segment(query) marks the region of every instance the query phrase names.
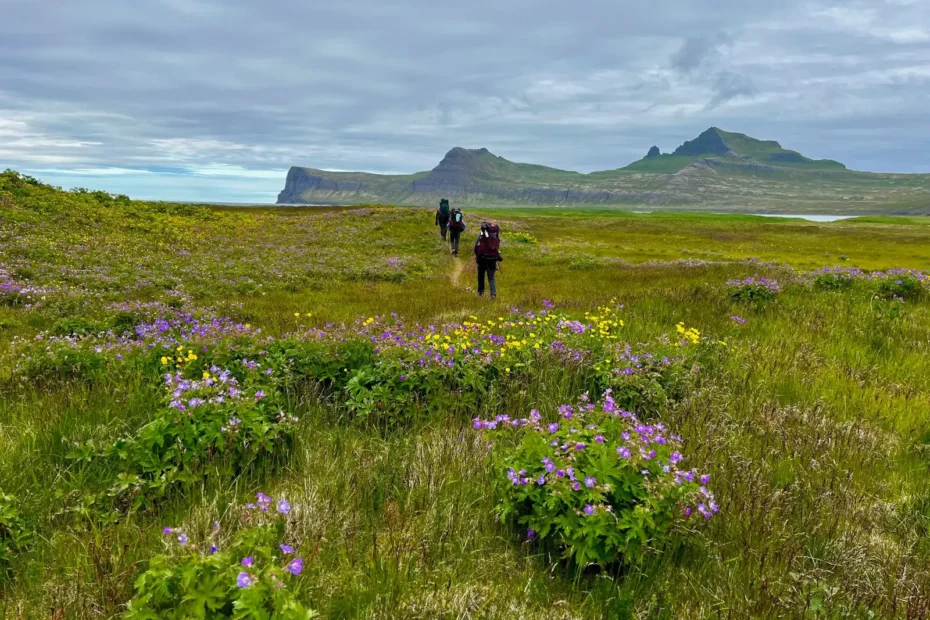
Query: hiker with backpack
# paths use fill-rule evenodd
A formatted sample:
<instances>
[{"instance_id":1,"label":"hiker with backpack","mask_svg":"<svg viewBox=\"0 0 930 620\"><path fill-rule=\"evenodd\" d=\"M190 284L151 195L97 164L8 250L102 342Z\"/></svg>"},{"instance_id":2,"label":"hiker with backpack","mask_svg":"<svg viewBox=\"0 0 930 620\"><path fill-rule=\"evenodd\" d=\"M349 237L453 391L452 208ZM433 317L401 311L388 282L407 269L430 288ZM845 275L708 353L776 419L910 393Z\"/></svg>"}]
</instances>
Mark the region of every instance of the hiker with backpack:
<instances>
[{"instance_id":1,"label":"hiker with backpack","mask_svg":"<svg viewBox=\"0 0 930 620\"><path fill-rule=\"evenodd\" d=\"M449 230L450 236L450 243L451 251L453 256L458 256L460 235L465 230L466 226L462 212L458 207L451 209L450 216Z\"/></svg>"},{"instance_id":2,"label":"hiker with backpack","mask_svg":"<svg viewBox=\"0 0 930 620\"><path fill-rule=\"evenodd\" d=\"M475 245L474 250L477 265L478 281L478 295L483 296L485 288L485 276L487 276L491 299L495 299L497 294L496 283L496 273L499 263L503 261L499 249L500 245L499 226L491 222L482 222L480 233Z\"/></svg>"},{"instance_id":3,"label":"hiker with backpack","mask_svg":"<svg viewBox=\"0 0 930 620\"><path fill-rule=\"evenodd\" d=\"M450 218L450 208L448 199L442 197L439 207L436 212L435 221L436 225L440 227L440 231L443 241L445 241Z\"/></svg>"}]
</instances>

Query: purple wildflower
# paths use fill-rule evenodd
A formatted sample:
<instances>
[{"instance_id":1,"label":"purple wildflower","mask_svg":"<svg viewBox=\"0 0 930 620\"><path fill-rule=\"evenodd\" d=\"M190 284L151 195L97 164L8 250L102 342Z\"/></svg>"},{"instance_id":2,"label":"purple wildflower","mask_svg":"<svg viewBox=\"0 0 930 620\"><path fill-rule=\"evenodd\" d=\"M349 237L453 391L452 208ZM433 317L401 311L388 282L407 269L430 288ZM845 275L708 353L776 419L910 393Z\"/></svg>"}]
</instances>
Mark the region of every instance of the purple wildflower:
<instances>
[{"instance_id":1,"label":"purple wildflower","mask_svg":"<svg viewBox=\"0 0 930 620\"><path fill-rule=\"evenodd\" d=\"M584 482L586 487L589 488L593 488L596 484L596 480L594 477L590 476L586 477Z\"/></svg>"},{"instance_id":2,"label":"purple wildflower","mask_svg":"<svg viewBox=\"0 0 930 620\"><path fill-rule=\"evenodd\" d=\"M250 586L253 582L250 576L247 572L240 572L237 577L237 588L246 588Z\"/></svg>"},{"instance_id":3,"label":"purple wildflower","mask_svg":"<svg viewBox=\"0 0 930 620\"><path fill-rule=\"evenodd\" d=\"M277 503L277 511L282 514L287 514L290 510L290 504L286 500L282 499Z\"/></svg>"},{"instance_id":4,"label":"purple wildflower","mask_svg":"<svg viewBox=\"0 0 930 620\"><path fill-rule=\"evenodd\" d=\"M302 573L303 567L303 558L296 558L290 562L286 565L286 569L293 575L298 575Z\"/></svg>"},{"instance_id":5,"label":"purple wildflower","mask_svg":"<svg viewBox=\"0 0 930 620\"><path fill-rule=\"evenodd\" d=\"M253 566L254 561L252 556L244 557L241 561L242 566L249 568Z\"/></svg>"},{"instance_id":6,"label":"purple wildflower","mask_svg":"<svg viewBox=\"0 0 930 620\"><path fill-rule=\"evenodd\" d=\"M594 506L589 504L584 507L584 511L586 515L593 515L594 511Z\"/></svg>"},{"instance_id":7,"label":"purple wildflower","mask_svg":"<svg viewBox=\"0 0 930 620\"><path fill-rule=\"evenodd\" d=\"M281 544L279 546L281 550L284 554L293 554L294 550L292 546Z\"/></svg>"}]
</instances>

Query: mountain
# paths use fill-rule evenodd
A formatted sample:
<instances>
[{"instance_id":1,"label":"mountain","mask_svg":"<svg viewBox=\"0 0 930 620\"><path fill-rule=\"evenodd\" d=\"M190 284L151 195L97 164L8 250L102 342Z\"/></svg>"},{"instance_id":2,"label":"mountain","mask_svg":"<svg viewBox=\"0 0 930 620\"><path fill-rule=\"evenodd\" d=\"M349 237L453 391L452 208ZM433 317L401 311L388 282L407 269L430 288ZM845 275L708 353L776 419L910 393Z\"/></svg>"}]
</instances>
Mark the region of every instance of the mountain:
<instances>
[{"instance_id":1,"label":"mountain","mask_svg":"<svg viewBox=\"0 0 930 620\"><path fill-rule=\"evenodd\" d=\"M346 204L379 203L431 206L444 197L462 205L567 205L571 204L615 206L646 205L758 212L783 211L882 213L930 213L930 175L884 174L851 171L837 161L810 159L773 141L766 141L712 127L665 155L654 145L644 158L621 168L584 174L538 165L512 162L483 149L452 148L433 170L406 175L384 175L356 172L333 172L293 166L288 172L284 189L278 196L278 204Z\"/></svg>"}]
</instances>

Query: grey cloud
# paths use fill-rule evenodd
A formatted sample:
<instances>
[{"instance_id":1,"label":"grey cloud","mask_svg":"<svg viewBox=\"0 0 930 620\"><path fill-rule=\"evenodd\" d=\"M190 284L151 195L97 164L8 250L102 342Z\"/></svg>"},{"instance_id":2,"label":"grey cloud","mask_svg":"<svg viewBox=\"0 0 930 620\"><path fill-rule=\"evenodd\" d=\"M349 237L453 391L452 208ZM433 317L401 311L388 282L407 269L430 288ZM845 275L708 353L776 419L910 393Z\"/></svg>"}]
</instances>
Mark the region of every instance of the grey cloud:
<instances>
[{"instance_id":1,"label":"grey cloud","mask_svg":"<svg viewBox=\"0 0 930 620\"><path fill-rule=\"evenodd\" d=\"M724 33L719 33L715 38L703 37L689 37L685 39L681 46L670 58L672 68L684 73L692 73L707 62L711 62L719 58L722 49L733 40Z\"/></svg>"},{"instance_id":2,"label":"grey cloud","mask_svg":"<svg viewBox=\"0 0 930 620\"><path fill-rule=\"evenodd\" d=\"M912 170L921 165L912 157L930 137L928 125L915 120L930 104L930 19L919 3L786 0L775 4L724 0L589 1L569 7L558 2L479 0L463 3L354 1L328 4L287 0L259 3L242 0L63 0L53 3L5 0L0 29L0 167L144 168L224 165L256 170L282 170L293 164L378 171L411 171L431 168L452 145L485 146L509 158L583 170L617 167L641 156L655 142L668 151L712 124L773 139L813 156L838 158L855 167ZM193 190L172 177L164 182L181 192ZM842 128L861 130L847 140ZM158 187L149 174L146 187Z\"/></svg>"},{"instance_id":3,"label":"grey cloud","mask_svg":"<svg viewBox=\"0 0 930 620\"><path fill-rule=\"evenodd\" d=\"M708 105L710 108L714 108L732 99L742 96L751 96L756 93L756 89L751 79L744 75L728 71L721 71L715 75L713 85L714 96Z\"/></svg>"}]
</instances>

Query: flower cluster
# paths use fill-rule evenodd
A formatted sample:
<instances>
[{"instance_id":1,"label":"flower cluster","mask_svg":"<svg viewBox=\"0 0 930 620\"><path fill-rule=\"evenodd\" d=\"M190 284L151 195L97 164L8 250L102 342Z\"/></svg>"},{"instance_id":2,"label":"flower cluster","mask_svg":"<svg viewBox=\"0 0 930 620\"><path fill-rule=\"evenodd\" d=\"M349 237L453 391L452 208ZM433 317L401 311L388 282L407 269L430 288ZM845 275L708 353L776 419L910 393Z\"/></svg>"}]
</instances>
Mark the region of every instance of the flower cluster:
<instances>
[{"instance_id":1,"label":"flower cluster","mask_svg":"<svg viewBox=\"0 0 930 620\"><path fill-rule=\"evenodd\" d=\"M123 498L132 501L131 508L145 507L177 485L185 485L197 480L196 474L206 475L202 465L221 455L225 462L242 466L256 458L272 453L292 434L297 418L285 412L278 404L278 394L267 395L264 389L271 389L268 375L249 360L243 359L238 377L230 370L213 365L197 379L185 378L187 368L164 374L163 380L166 391L166 407L155 414L154 418L131 435L117 440L99 450L86 451L79 446L67 456L80 461L101 458L115 459L123 469L114 486L104 494L108 500ZM286 502L278 506L280 512L287 513Z\"/></svg>"},{"instance_id":2,"label":"flower cluster","mask_svg":"<svg viewBox=\"0 0 930 620\"><path fill-rule=\"evenodd\" d=\"M287 537L287 516L291 506L283 497L275 501L263 493L258 493L255 502L245 506L241 514L243 526L224 538L219 522L215 522L209 537L194 543L183 528L165 527L162 533L175 539L178 544L172 549L151 559L148 568L136 581L136 594L128 606L126 617L131 619L200 617L203 611L201 600L208 599L213 609L233 609L243 617L268 617L293 619L314 617L314 612L306 607L288 587L294 577L301 575L304 569L304 559L296 553L294 546L281 541Z\"/></svg>"},{"instance_id":3,"label":"flower cluster","mask_svg":"<svg viewBox=\"0 0 930 620\"><path fill-rule=\"evenodd\" d=\"M756 275L740 280L733 280L727 281L730 296L733 300L761 307L767 303L773 301L781 290L780 284L775 280Z\"/></svg>"},{"instance_id":4,"label":"flower cluster","mask_svg":"<svg viewBox=\"0 0 930 620\"><path fill-rule=\"evenodd\" d=\"M527 529L531 539L551 537L579 562L636 561L648 546L656 545L669 536L675 523L697 514L708 520L720 509L708 487L709 477L683 467L682 439L661 423L645 424L636 414L620 409L609 391L601 402L559 407L558 418L548 422L534 409L527 418L512 418L504 414L489 420L475 419L472 425L494 439L501 433L520 433L516 449L507 448L508 442L494 444L495 458L504 482L500 507L502 516L514 518Z\"/></svg>"},{"instance_id":5,"label":"flower cluster","mask_svg":"<svg viewBox=\"0 0 930 620\"><path fill-rule=\"evenodd\" d=\"M692 344L698 344L700 341L700 332L695 328L687 328L682 321L675 326L677 331L685 341L689 342Z\"/></svg>"},{"instance_id":6,"label":"flower cluster","mask_svg":"<svg viewBox=\"0 0 930 620\"><path fill-rule=\"evenodd\" d=\"M816 287L827 290L843 290L851 288L856 282L864 282L869 284L874 292L886 299L912 300L922 295L925 289L930 283L930 278L924 272L911 269L892 269L881 271L865 271L857 268L841 267L825 267L808 273L807 277Z\"/></svg>"}]
</instances>

